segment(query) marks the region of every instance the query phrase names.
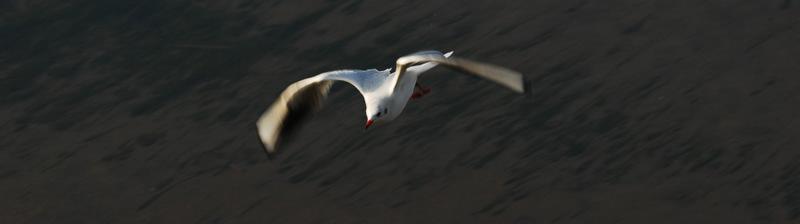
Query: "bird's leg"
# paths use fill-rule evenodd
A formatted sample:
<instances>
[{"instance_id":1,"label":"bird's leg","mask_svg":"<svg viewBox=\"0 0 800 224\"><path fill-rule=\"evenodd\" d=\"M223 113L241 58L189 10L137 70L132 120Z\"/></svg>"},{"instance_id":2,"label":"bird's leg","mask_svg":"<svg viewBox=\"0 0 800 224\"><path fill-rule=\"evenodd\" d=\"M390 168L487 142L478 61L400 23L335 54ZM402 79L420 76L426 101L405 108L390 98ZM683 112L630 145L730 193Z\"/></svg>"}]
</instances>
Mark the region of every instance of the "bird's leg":
<instances>
[{"instance_id":1,"label":"bird's leg","mask_svg":"<svg viewBox=\"0 0 800 224\"><path fill-rule=\"evenodd\" d=\"M415 86L415 88L419 90L419 92L420 90L423 96L427 94L431 91L431 88L427 87L425 87L421 85L418 83L416 83Z\"/></svg>"},{"instance_id":2,"label":"bird's leg","mask_svg":"<svg viewBox=\"0 0 800 224\"><path fill-rule=\"evenodd\" d=\"M422 97L427 94L431 91L431 88L425 87L424 87L418 83L415 84L415 89L413 93L410 98L413 99L417 99Z\"/></svg>"}]
</instances>

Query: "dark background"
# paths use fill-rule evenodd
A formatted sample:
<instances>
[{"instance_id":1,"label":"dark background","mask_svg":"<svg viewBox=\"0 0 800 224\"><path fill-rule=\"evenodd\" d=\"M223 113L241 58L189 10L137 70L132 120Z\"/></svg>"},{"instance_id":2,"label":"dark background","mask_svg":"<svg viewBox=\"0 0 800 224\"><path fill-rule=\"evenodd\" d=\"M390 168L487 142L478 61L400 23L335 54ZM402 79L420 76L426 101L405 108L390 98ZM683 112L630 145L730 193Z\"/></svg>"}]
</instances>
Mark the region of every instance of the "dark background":
<instances>
[{"instance_id":1,"label":"dark background","mask_svg":"<svg viewBox=\"0 0 800 224\"><path fill-rule=\"evenodd\" d=\"M789 0L745 1L538 0L534 1L332 1L310 0L274 1L210 1L0 0L0 218L2 223L603 223L800 223L800 62L800 2ZM398 56L425 49L452 50L459 56L503 65L521 71L532 84L533 96L515 94L491 83L438 67L421 79L434 92L410 104L401 117L389 124L364 132L363 102L353 87L338 85L332 92L326 107L305 125L277 158L268 159L258 142L254 122L287 84L335 68L389 68Z\"/></svg>"}]
</instances>

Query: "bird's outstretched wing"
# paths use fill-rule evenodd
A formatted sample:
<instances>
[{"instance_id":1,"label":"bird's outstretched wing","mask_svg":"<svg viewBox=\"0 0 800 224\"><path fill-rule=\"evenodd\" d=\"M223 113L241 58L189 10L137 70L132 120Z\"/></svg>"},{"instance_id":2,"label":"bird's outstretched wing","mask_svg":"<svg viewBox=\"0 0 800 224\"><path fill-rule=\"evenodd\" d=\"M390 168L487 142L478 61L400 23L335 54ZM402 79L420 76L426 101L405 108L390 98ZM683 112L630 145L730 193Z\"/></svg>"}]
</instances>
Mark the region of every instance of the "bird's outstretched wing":
<instances>
[{"instance_id":1,"label":"bird's outstretched wing","mask_svg":"<svg viewBox=\"0 0 800 224\"><path fill-rule=\"evenodd\" d=\"M256 124L259 136L268 154L276 153L276 147L281 139L287 137L297 125L301 121L312 113L320 108L330 89L334 81L344 81L356 87L362 95L371 90L372 86L370 82L374 82L375 77L379 71L375 70L338 70L324 73L298 81L290 85L284 90L267 111L261 115Z\"/></svg>"},{"instance_id":2,"label":"bird's outstretched wing","mask_svg":"<svg viewBox=\"0 0 800 224\"><path fill-rule=\"evenodd\" d=\"M435 51L424 51L398 58L396 62L396 69L397 73L396 78L398 81L410 66L432 62L437 64L442 65L484 78L511 89L512 90L520 93L524 92L524 82L522 73L498 66L466 59L448 56L452 52L445 54Z\"/></svg>"}]
</instances>

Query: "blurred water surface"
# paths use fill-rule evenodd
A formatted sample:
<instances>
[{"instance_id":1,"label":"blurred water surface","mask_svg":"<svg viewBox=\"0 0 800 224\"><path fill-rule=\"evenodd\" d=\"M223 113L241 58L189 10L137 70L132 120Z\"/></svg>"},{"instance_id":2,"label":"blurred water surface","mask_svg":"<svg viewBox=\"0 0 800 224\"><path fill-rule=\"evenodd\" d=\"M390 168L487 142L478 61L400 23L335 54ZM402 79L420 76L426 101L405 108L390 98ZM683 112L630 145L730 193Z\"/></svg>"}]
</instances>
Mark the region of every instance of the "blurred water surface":
<instances>
[{"instance_id":1,"label":"blurred water surface","mask_svg":"<svg viewBox=\"0 0 800 224\"><path fill-rule=\"evenodd\" d=\"M726 1L499 1L471 2L438 0L420 1L202 1L198 0L136 1L75 0L66 2L13 0L0 3L0 136L0 215L6 223L608 223L793 223L800 215L799 91L800 84L798 8L793 1L734 2ZM353 87L336 85L325 108L304 126L276 159L267 159L256 136L254 122L287 84L324 71L346 68L389 68L398 56L425 49L454 50L457 56L495 63L522 71L532 83L532 95L518 95L485 81L440 68L424 76L421 82L434 88L432 94L411 103L397 121L368 131L363 131L363 102Z\"/></svg>"}]
</instances>

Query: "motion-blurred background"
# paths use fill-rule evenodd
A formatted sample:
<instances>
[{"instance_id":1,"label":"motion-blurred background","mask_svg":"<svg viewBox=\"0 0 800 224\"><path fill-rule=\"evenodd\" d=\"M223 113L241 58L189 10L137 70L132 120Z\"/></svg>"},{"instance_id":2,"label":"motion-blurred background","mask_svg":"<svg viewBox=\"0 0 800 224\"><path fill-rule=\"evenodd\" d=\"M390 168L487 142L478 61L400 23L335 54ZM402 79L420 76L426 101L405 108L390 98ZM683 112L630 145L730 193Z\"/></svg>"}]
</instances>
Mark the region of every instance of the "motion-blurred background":
<instances>
[{"instance_id":1,"label":"motion-blurred background","mask_svg":"<svg viewBox=\"0 0 800 224\"><path fill-rule=\"evenodd\" d=\"M800 27L800 2L789 0L749 1L534 0L530 1L405 1L333 0L251 1L155 0L133 1L85 0L62 1L0 0L0 223L612 223L800 223ZM454 50L457 56L499 64L523 72L532 84L532 96L518 95L485 81L437 67L420 80L434 92L413 102L394 123L364 132L363 101L353 87L336 85L326 107L308 122L275 159L267 159L256 136L254 121L289 83L324 71L346 68L388 68L401 55L427 49Z\"/></svg>"}]
</instances>

